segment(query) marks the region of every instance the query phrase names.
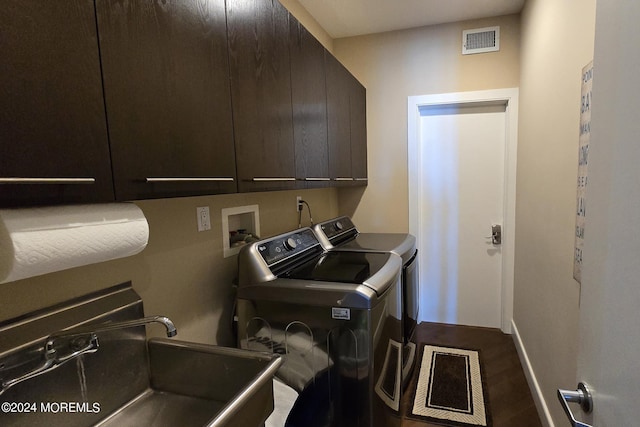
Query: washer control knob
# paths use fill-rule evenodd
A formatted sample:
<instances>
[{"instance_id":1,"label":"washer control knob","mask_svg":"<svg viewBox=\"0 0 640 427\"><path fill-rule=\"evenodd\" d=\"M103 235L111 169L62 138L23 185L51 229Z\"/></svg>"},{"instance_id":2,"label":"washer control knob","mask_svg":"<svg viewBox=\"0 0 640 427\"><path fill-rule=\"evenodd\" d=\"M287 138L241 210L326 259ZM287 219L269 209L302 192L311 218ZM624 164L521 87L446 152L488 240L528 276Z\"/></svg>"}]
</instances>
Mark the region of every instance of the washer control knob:
<instances>
[{"instance_id":1,"label":"washer control knob","mask_svg":"<svg viewBox=\"0 0 640 427\"><path fill-rule=\"evenodd\" d=\"M293 250L297 247L297 243L295 239L293 238L287 238L284 243L284 247L288 250Z\"/></svg>"},{"instance_id":2,"label":"washer control knob","mask_svg":"<svg viewBox=\"0 0 640 427\"><path fill-rule=\"evenodd\" d=\"M335 227L338 231L342 231L344 227L342 223L339 221L338 220L335 224Z\"/></svg>"}]
</instances>

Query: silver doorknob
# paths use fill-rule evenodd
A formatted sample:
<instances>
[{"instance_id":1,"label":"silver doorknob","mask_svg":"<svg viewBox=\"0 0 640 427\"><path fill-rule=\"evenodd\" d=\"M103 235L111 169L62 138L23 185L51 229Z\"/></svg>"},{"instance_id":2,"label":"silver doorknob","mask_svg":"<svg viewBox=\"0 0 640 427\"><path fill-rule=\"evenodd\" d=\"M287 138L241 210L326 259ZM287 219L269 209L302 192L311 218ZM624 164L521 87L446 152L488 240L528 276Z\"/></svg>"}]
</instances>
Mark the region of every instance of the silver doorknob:
<instances>
[{"instance_id":1,"label":"silver doorknob","mask_svg":"<svg viewBox=\"0 0 640 427\"><path fill-rule=\"evenodd\" d=\"M577 390L570 390L558 389L557 392L558 398L570 422L573 427L593 427L585 423L576 420L569 406L569 403L578 403L583 411L586 413L591 413L593 409L593 404L592 395L588 386L584 382L579 382Z\"/></svg>"}]
</instances>

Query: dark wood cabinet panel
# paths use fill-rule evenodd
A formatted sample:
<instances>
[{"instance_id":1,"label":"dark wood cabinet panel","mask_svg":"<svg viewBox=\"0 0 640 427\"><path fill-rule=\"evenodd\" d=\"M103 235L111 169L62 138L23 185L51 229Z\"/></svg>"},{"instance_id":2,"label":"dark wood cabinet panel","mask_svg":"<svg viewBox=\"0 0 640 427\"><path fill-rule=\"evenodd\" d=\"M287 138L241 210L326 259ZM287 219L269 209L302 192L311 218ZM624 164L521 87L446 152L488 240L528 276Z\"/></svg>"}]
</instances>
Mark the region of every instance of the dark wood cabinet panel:
<instances>
[{"instance_id":1,"label":"dark wood cabinet panel","mask_svg":"<svg viewBox=\"0 0 640 427\"><path fill-rule=\"evenodd\" d=\"M366 89L276 0L225 0L190 0L69 0L62 2L43 2L39 0L6 0L0 10L0 109L0 207L114 201L224 193L322 187L333 185L358 185L357 179L366 178ZM18 177L29 184L16 184Z\"/></svg>"},{"instance_id":2,"label":"dark wood cabinet panel","mask_svg":"<svg viewBox=\"0 0 640 427\"><path fill-rule=\"evenodd\" d=\"M305 27L294 18L290 16L291 40L291 73L292 91L293 123L295 151L296 177L303 186L307 188L327 187L330 183L329 166L329 155L327 135L327 101L325 63L325 48L308 31Z\"/></svg>"},{"instance_id":3,"label":"dark wood cabinet panel","mask_svg":"<svg viewBox=\"0 0 640 427\"><path fill-rule=\"evenodd\" d=\"M326 70L328 133L330 160L329 166L333 186L344 186L367 185L367 143L366 120L366 89L337 59L327 52L325 56Z\"/></svg>"},{"instance_id":4,"label":"dark wood cabinet panel","mask_svg":"<svg viewBox=\"0 0 640 427\"><path fill-rule=\"evenodd\" d=\"M350 118L350 74L339 61L327 52L325 56L326 72L327 105L328 127L328 137L330 160L330 175L334 185L345 185L348 181L343 181L352 178L351 163Z\"/></svg>"},{"instance_id":5,"label":"dark wood cabinet panel","mask_svg":"<svg viewBox=\"0 0 640 427\"><path fill-rule=\"evenodd\" d=\"M40 179L79 178L96 181L91 184L70 183L66 184L0 184L0 206L22 206L26 205L113 201L114 197L100 73L100 65L93 0L46 1L28 0L4 0L0 9L0 160L0 180L5 183L7 178L36 178Z\"/></svg>"},{"instance_id":6,"label":"dark wood cabinet panel","mask_svg":"<svg viewBox=\"0 0 640 427\"><path fill-rule=\"evenodd\" d=\"M295 188L295 157L294 153L289 42L289 12L276 0L227 0L227 14L234 128L239 190L244 192ZM255 179L267 181L256 182Z\"/></svg>"},{"instance_id":7,"label":"dark wood cabinet panel","mask_svg":"<svg viewBox=\"0 0 640 427\"><path fill-rule=\"evenodd\" d=\"M97 0L96 5L104 79L104 85L117 200L124 200L236 192L236 177L230 97L224 0ZM147 178L158 179L148 183Z\"/></svg>"},{"instance_id":8,"label":"dark wood cabinet panel","mask_svg":"<svg viewBox=\"0 0 640 427\"><path fill-rule=\"evenodd\" d=\"M366 185L367 181L367 138L366 115L366 90L362 84L352 76L351 80L350 101L350 123L351 147L352 175L357 185Z\"/></svg>"}]
</instances>

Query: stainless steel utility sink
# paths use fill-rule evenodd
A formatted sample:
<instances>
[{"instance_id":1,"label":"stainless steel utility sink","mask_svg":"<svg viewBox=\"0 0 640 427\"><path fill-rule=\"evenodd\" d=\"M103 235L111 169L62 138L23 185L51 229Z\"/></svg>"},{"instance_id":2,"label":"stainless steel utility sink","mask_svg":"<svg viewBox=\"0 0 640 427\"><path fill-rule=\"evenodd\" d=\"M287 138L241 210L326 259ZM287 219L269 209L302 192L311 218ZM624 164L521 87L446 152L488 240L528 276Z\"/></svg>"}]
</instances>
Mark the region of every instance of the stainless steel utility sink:
<instances>
[{"instance_id":1,"label":"stainless steel utility sink","mask_svg":"<svg viewBox=\"0 0 640 427\"><path fill-rule=\"evenodd\" d=\"M273 393L272 378L281 363L280 358L266 353L259 353L230 348L212 346L161 339L151 339L148 343L150 370L150 387L100 423L100 427L113 426L123 427L158 426L260 426L273 410Z\"/></svg>"},{"instance_id":2,"label":"stainless steel utility sink","mask_svg":"<svg viewBox=\"0 0 640 427\"><path fill-rule=\"evenodd\" d=\"M161 316L144 318L142 300L127 283L0 324L0 402L30 403L36 406L20 406L17 411L0 412L0 425L38 427L143 426L230 426L261 427L273 409L273 377L282 361L277 355L154 337L147 341L144 324L159 318L167 321L167 334L173 335L171 320Z\"/></svg>"}]
</instances>

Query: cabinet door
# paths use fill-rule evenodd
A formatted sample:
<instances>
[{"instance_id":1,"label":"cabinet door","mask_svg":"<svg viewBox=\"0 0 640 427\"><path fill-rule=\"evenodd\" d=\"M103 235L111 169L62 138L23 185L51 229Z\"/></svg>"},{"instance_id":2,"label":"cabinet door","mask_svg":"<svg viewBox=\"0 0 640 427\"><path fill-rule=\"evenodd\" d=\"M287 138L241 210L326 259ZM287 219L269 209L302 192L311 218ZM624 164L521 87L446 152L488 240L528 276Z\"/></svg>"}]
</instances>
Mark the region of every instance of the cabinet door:
<instances>
[{"instance_id":1,"label":"cabinet door","mask_svg":"<svg viewBox=\"0 0 640 427\"><path fill-rule=\"evenodd\" d=\"M291 80L289 46L289 12L276 0L227 0L227 12L234 127L238 176L240 191L253 191L295 188L295 173L291 93Z\"/></svg>"},{"instance_id":2,"label":"cabinet door","mask_svg":"<svg viewBox=\"0 0 640 427\"><path fill-rule=\"evenodd\" d=\"M290 17L291 39L291 69L293 120L295 151L296 176L306 189L330 186L327 132L327 99L325 79L324 47L294 17Z\"/></svg>"},{"instance_id":3,"label":"cabinet door","mask_svg":"<svg viewBox=\"0 0 640 427\"><path fill-rule=\"evenodd\" d=\"M366 117L366 90L362 84L352 76L351 84L350 99L350 123L351 145L352 175L356 185L367 185L367 140Z\"/></svg>"},{"instance_id":4,"label":"cabinet door","mask_svg":"<svg viewBox=\"0 0 640 427\"><path fill-rule=\"evenodd\" d=\"M325 56L326 72L327 105L328 125L328 136L330 160L330 174L333 184L338 186L351 185L353 180L352 173L350 131L350 100L351 78L350 74L339 61L327 52Z\"/></svg>"},{"instance_id":5,"label":"cabinet door","mask_svg":"<svg viewBox=\"0 0 640 427\"><path fill-rule=\"evenodd\" d=\"M4 0L0 9L0 168L0 206L114 201L100 70L100 64L95 25L95 12L92 0L52 1L24 0Z\"/></svg>"},{"instance_id":6,"label":"cabinet door","mask_svg":"<svg viewBox=\"0 0 640 427\"><path fill-rule=\"evenodd\" d=\"M97 11L115 185L117 199L123 200L236 192L235 165L230 97L224 0L96 0Z\"/></svg>"}]
</instances>

